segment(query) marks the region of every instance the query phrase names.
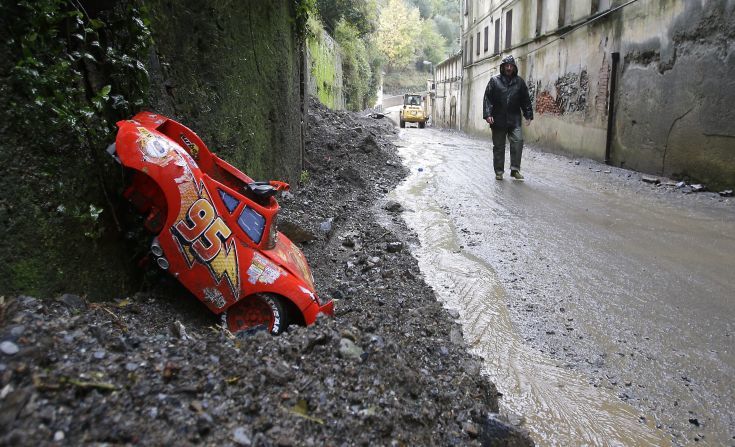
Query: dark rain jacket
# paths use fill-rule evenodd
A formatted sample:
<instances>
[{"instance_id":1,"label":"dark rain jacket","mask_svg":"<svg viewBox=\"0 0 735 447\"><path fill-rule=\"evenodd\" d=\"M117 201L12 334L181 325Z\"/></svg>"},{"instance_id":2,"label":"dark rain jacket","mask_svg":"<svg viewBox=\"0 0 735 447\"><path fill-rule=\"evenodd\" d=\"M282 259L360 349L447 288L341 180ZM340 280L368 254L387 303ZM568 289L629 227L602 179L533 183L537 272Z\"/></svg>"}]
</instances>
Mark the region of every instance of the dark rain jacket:
<instances>
[{"instance_id":1,"label":"dark rain jacket","mask_svg":"<svg viewBox=\"0 0 735 447\"><path fill-rule=\"evenodd\" d=\"M524 80L517 75L518 70L513 57L509 56L503 59L501 63L501 73L492 77L488 83L485 91L483 105L483 120L491 116L495 119L492 127L512 128L521 126L521 114L528 120L533 120L533 110L527 86ZM514 73L509 79L502 74L502 65L509 63L515 68Z\"/></svg>"}]
</instances>

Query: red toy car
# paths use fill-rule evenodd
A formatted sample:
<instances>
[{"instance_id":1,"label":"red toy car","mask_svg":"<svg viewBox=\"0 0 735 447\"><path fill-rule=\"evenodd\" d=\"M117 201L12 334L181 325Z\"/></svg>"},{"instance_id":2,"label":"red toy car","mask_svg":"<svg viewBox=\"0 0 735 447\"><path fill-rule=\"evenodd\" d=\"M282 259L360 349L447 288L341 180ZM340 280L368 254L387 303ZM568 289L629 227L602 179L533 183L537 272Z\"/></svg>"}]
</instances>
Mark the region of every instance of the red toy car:
<instances>
[{"instance_id":1,"label":"red toy car","mask_svg":"<svg viewBox=\"0 0 735 447\"><path fill-rule=\"evenodd\" d=\"M195 133L178 122L157 114L142 111L131 119L118 122L118 132L115 143L109 150L130 172L130 182L123 195L145 216L145 228L156 235L152 242L151 251L160 267L167 270L212 311L221 315L226 326L232 333L264 326L273 334L281 332L291 323L310 325L321 312L333 316L333 302L317 297L310 269L301 250L275 228L279 206L273 196L279 191L288 189L288 184L278 181L256 182L212 153Z\"/></svg>"}]
</instances>

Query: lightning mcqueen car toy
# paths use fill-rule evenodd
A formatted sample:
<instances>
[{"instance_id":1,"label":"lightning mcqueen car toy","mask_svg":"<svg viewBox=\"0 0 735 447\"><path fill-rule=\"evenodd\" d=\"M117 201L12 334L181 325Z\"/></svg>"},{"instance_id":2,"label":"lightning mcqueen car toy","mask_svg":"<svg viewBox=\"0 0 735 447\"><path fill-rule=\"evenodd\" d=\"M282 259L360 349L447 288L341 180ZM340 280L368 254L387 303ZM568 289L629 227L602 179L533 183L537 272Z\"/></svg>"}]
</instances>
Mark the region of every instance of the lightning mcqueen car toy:
<instances>
[{"instance_id":1,"label":"lightning mcqueen car toy","mask_svg":"<svg viewBox=\"0 0 735 447\"><path fill-rule=\"evenodd\" d=\"M128 171L128 185L123 194L145 218L144 223L147 230L154 234L151 251L158 265L176 278L214 313L222 315L223 322L232 333L262 327L277 335L292 323L307 325L313 323L319 313L333 315L333 302L321 298L316 294L310 269L301 250L275 228L279 207L274 196L278 190L288 190L288 184L279 181L256 182L212 153L195 133L178 122L157 114L142 111L131 119L118 122L118 132L115 143L109 150Z\"/></svg>"}]
</instances>

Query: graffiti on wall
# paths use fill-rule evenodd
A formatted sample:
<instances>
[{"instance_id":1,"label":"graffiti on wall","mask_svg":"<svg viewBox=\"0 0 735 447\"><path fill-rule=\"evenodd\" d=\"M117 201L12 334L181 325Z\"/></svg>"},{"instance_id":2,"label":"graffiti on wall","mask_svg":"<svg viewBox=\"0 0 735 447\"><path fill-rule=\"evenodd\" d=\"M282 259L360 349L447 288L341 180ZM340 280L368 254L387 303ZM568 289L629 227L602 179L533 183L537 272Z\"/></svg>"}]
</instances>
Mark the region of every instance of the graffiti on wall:
<instances>
[{"instance_id":1,"label":"graffiti on wall","mask_svg":"<svg viewBox=\"0 0 735 447\"><path fill-rule=\"evenodd\" d=\"M587 100L589 79L586 69L578 73L570 73L558 78L554 84L543 90L541 86L541 81L537 81L535 84L529 79L529 93L534 104L537 113L559 115L576 112L586 112L587 108Z\"/></svg>"}]
</instances>

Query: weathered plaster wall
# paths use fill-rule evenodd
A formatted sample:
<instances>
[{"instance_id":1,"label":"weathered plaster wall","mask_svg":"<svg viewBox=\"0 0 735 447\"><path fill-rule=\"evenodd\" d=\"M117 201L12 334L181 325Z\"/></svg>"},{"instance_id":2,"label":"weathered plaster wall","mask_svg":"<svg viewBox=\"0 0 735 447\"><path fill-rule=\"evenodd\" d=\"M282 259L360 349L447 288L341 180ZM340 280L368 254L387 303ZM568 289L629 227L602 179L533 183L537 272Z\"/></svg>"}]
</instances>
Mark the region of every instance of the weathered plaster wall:
<instances>
[{"instance_id":1,"label":"weathered plaster wall","mask_svg":"<svg viewBox=\"0 0 735 447\"><path fill-rule=\"evenodd\" d=\"M637 170L698 181L714 187L732 187L735 183L735 108L735 55L735 0L710 0L699 2L671 2L679 6L653 10L653 6L627 12L623 20L634 25L630 30L626 27L621 53L623 61L612 161ZM657 13L663 20L658 24L647 18ZM660 28L652 33L650 28Z\"/></svg>"},{"instance_id":2,"label":"weathered plaster wall","mask_svg":"<svg viewBox=\"0 0 735 447\"><path fill-rule=\"evenodd\" d=\"M343 85L342 60L338 44L327 33L322 31L319 36L309 37L307 41L308 65L309 69L308 84L308 93L318 98L321 103L334 110L344 110L345 104Z\"/></svg>"},{"instance_id":3,"label":"weathered plaster wall","mask_svg":"<svg viewBox=\"0 0 735 447\"><path fill-rule=\"evenodd\" d=\"M644 172L684 178L705 183L712 188L735 186L735 119L732 105L735 99L735 74L733 50L735 46L735 0L664 0L635 2L595 20L592 1L567 2L564 25L580 25L579 29L559 28L559 1L543 2L541 36L535 37L537 15L536 0L522 2L491 2L494 8L514 7L526 12L523 19L534 24L518 26L527 39L498 56L484 56L477 60L464 59L461 111L462 128L473 135L489 136L486 125L481 119L481 100L488 77L495 73L500 59L510 52L519 60L519 74L526 79L533 97L536 117L532 125L524 129L525 139L556 151L603 161L605 157L611 76L618 75L610 162ZM463 38L474 35L474 18L466 18ZM620 53L621 64L616 73L612 73L612 53ZM620 6L624 2L601 2L603 6Z\"/></svg>"},{"instance_id":4,"label":"weathered plaster wall","mask_svg":"<svg viewBox=\"0 0 735 447\"><path fill-rule=\"evenodd\" d=\"M434 126L441 127L458 129L459 123L459 113L461 98L461 54L458 54L437 66L435 73L436 77L436 92L435 105L433 113Z\"/></svg>"},{"instance_id":5,"label":"weathered plaster wall","mask_svg":"<svg viewBox=\"0 0 735 447\"><path fill-rule=\"evenodd\" d=\"M525 129L526 140L530 142L540 142L543 146L558 152L600 160L604 159L607 117L607 89L609 78L610 51L612 28L611 24L603 21L569 35L559 41L552 35L539 40L534 45L525 48L530 54L521 57L528 61L527 81L534 105L535 120L531 126Z\"/></svg>"}]
</instances>

